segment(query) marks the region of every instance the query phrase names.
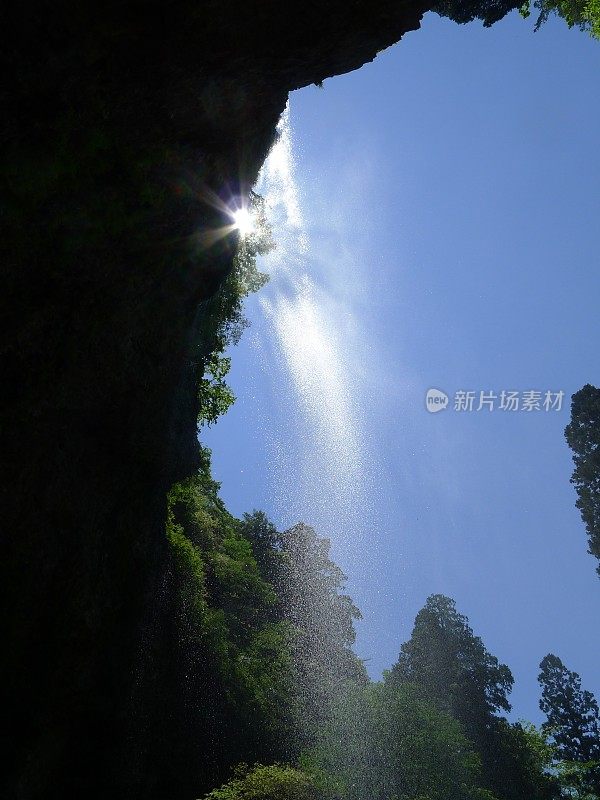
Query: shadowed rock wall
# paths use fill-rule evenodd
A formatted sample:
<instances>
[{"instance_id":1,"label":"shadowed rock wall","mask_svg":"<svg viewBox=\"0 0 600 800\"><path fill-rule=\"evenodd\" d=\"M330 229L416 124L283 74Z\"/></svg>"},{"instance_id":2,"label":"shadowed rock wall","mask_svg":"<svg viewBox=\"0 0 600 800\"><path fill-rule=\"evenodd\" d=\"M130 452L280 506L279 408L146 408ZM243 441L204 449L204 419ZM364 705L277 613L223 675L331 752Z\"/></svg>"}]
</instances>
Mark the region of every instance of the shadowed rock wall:
<instances>
[{"instance_id":1,"label":"shadowed rock wall","mask_svg":"<svg viewBox=\"0 0 600 800\"><path fill-rule=\"evenodd\" d=\"M1 435L3 513L0 581L2 596L2 708L9 769L0 780L4 798L153 796L152 764L146 758L155 722L137 707L146 703L161 660L161 618L165 613L165 493L172 483L197 469L195 362L202 345L195 333L205 300L213 294L232 263L234 236L210 244L210 231L227 223L214 198L227 202L248 192L268 151L290 90L357 68L419 25L424 3L369 0L322 2L115 2L91 4L37 1L6 11L0 33L4 80L1 127L2 193L1 235L3 339L1 349L3 374ZM150 665L139 654L156 653Z\"/></svg>"}]
</instances>

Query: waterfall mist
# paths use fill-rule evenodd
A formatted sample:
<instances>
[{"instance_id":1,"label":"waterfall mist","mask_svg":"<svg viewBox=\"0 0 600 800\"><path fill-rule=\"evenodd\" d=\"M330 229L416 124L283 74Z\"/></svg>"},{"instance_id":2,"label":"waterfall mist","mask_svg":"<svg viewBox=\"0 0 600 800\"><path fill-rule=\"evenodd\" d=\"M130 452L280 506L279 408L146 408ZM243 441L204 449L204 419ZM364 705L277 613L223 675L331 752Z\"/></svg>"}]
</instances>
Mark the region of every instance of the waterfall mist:
<instances>
[{"instance_id":1,"label":"waterfall mist","mask_svg":"<svg viewBox=\"0 0 600 800\"><path fill-rule=\"evenodd\" d=\"M361 510L366 502L369 454L360 405L361 357L360 348L363 340L350 304L334 292L328 281L328 274L338 266L330 263L312 244L294 171L293 138L288 104L278 126L279 137L267 158L256 189L264 198L277 247L261 260L261 268L269 274L271 282L259 298L260 307L266 319L271 341L260 346L272 350L283 381L282 402L291 404L289 417L294 420L291 441L274 443L272 481L275 488L275 505L287 524L302 518L328 529L319 531L344 549L346 567L358 550ZM270 359L265 353L264 368L271 370ZM349 272L344 279L350 282L357 277Z\"/></svg>"}]
</instances>

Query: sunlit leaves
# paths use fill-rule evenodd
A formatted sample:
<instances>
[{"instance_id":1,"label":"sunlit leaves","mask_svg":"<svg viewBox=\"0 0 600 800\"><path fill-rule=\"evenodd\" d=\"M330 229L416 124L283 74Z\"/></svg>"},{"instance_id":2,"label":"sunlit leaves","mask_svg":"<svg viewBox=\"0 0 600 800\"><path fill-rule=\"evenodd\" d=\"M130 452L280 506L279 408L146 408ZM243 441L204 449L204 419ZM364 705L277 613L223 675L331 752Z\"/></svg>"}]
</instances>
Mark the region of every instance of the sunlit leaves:
<instances>
[{"instance_id":1,"label":"sunlit leaves","mask_svg":"<svg viewBox=\"0 0 600 800\"><path fill-rule=\"evenodd\" d=\"M536 32L546 22L551 15L556 15L564 19L569 27L578 27L582 30L588 32L592 37L600 39L600 0L534 0L533 4L530 0L526 0L519 9L520 15L527 19L534 9L539 13L535 25Z\"/></svg>"}]
</instances>

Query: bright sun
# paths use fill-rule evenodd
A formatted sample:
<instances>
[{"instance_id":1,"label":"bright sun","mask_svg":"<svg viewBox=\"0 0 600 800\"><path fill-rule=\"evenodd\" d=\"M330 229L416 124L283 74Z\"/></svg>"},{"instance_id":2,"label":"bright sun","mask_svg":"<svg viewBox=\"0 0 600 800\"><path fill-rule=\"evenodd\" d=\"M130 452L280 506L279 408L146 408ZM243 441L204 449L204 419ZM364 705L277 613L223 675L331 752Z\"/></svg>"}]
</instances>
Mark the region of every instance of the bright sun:
<instances>
[{"instance_id":1,"label":"bright sun","mask_svg":"<svg viewBox=\"0 0 600 800\"><path fill-rule=\"evenodd\" d=\"M241 208L233 213L233 218L234 226L239 232L241 237L245 237L254 232L255 227L253 215L245 208Z\"/></svg>"}]
</instances>

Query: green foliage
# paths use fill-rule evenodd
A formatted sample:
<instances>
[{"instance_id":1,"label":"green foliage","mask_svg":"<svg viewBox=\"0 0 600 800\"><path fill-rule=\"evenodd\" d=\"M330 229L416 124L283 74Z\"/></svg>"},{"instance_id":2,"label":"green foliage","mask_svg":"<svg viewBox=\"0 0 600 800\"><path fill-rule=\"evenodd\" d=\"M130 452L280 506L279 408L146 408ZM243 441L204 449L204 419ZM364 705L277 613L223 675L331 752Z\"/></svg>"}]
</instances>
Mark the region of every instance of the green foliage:
<instances>
[{"instance_id":1,"label":"green foliage","mask_svg":"<svg viewBox=\"0 0 600 800\"><path fill-rule=\"evenodd\" d=\"M469 728L500 710L509 711L508 695L512 689L513 678L509 668L488 652L480 638L474 635L466 617L457 611L453 600L442 595L432 595L427 599L425 607L418 613L410 640L402 645L398 663L392 668L390 680L414 682L423 687L429 697L446 708Z\"/></svg>"},{"instance_id":2,"label":"green foliage","mask_svg":"<svg viewBox=\"0 0 600 800\"><path fill-rule=\"evenodd\" d=\"M549 653L540 663L539 681L542 688L540 708L547 716L547 721L544 725L544 730L552 736L556 745L558 756L563 760L585 762L600 758L600 715L598 705L592 693L581 688L581 680L578 674L566 668L561 659Z\"/></svg>"},{"instance_id":3,"label":"green foliage","mask_svg":"<svg viewBox=\"0 0 600 800\"><path fill-rule=\"evenodd\" d=\"M600 0L588 0L584 9L584 17L590 25L588 29L591 36L599 40L600 40Z\"/></svg>"},{"instance_id":4,"label":"green foliage","mask_svg":"<svg viewBox=\"0 0 600 800\"><path fill-rule=\"evenodd\" d=\"M510 724L505 718L493 718L487 731L480 730L473 742L481 756L485 783L500 798L515 800L526 797L530 800L550 800L558 796L559 789L555 778L548 772L549 764L548 757L549 749L542 735L532 725L520 723Z\"/></svg>"},{"instance_id":5,"label":"green foliage","mask_svg":"<svg viewBox=\"0 0 600 800\"><path fill-rule=\"evenodd\" d=\"M544 730L537 728L533 723L522 720L512 727L516 730L520 730L520 737L525 744L525 747L535 769L542 772L550 769L553 763L555 750L551 743L549 743L547 735Z\"/></svg>"},{"instance_id":6,"label":"green foliage","mask_svg":"<svg viewBox=\"0 0 600 800\"><path fill-rule=\"evenodd\" d=\"M205 577L205 564L200 551L185 535L182 526L174 523L173 518L172 508L169 508L166 528L168 540L172 550L175 565L180 575L180 593L182 606L187 616L204 621L208 613Z\"/></svg>"},{"instance_id":7,"label":"green foliage","mask_svg":"<svg viewBox=\"0 0 600 800\"><path fill-rule=\"evenodd\" d=\"M313 737L328 715L330 704L346 681L367 682L366 673L363 665L351 649L355 639L354 621L360 618L360 611L344 591L346 577L342 571L330 558L330 540L317 536L313 528L300 523L281 534L281 560L276 584L283 618L288 621L293 631L292 646L294 669L294 682L301 698L302 730L305 739Z\"/></svg>"},{"instance_id":8,"label":"green foliage","mask_svg":"<svg viewBox=\"0 0 600 800\"><path fill-rule=\"evenodd\" d=\"M600 714L597 702L592 693L581 688L580 675L566 668L558 656L549 653L540 664L539 682L542 688L540 707L547 717L543 729L553 743L561 783L577 798L589 792L600 793Z\"/></svg>"},{"instance_id":9,"label":"green foliage","mask_svg":"<svg viewBox=\"0 0 600 800\"><path fill-rule=\"evenodd\" d=\"M275 764L270 766L256 765L251 769L242 763L236 770L236 777L220 788L214 790L207 795L205 800L315 800L317 796L316 788L310 776L304 772L287 765Z\"/></svg>"},{"instance_id":10,"label":"green foliage","mask_svg":"<svg viewBox=\"0 0 600 800\"><path fill-rule=\"evenodd\" d=\"M244 515L241 521L229 515L218 495L219 485L211 478L209 452L203 449L203 466L196 477L174 487L170 495L167 534L172 553L177 602L175 607L177 664L186 694L185 738L190 760L202 760L202 752L212 752L213 770L203 770L214 784L235 761L275 761L297 757L303 745L302 771L278 764L239 771L233 780L206 796L215 800L242 798L340 798L358 800L373 795L379 800L549 800L558 796L557 781L548 774L549 744L534 727L508 723L498 712L511 710L508 698L512 685L511 671L490 654L448 597L432 595L417 616L411 639L402 646L399 660L382 684L369 683L363 664L352 651L359 611L344 590L346 577L330 557L330 543L302 522L281 534L262 512ZM257 245L243 240L234 270L204 318L204 342L209 342L200 389L200 423L211 424L233 403L233 396L225 381L230 363L223 350L238 339L244 326L241 299L265 281L256 270Z\"/></svg>"},{"instance_id":11,"label":"green foliage","mask_svg":"<svg viewBox=\"0 0 600 800\"><path fill-rule=\"evenodd\" d=\"M480 638L474 635L466 617L457 611L453 600L442 595L432 595L417 615L410 641L402 645L398 662L387 676L386 682L391 688L413 683L427 699L457 720L481 759L482 769L482 786L504 800L519 800L523 797L544 799L552 796L553 786L539 757L539 749L529 732L518 725L511 725L497 714L501 711L510 711L508 697L513 681L509 668L488 652Z\"/></svg>"},{"instance_id":12,"label":"green foliage","mask_svg":"<svg viewBox=\"0 0 600 800\"><path fill-rule=\"evenodd\" d=\"M351 650L355 638L354 621L360 618L360 611L344 591L346 576L329 557L330 541L319 537L311 527L301 523L282 533L276 530L263 513L255 511L252 515L244 515L242 531L252 544L253 552L264 578L274 585L278 599L275 609L275 618L286 622L291 632L290 643L292 658L292 680L297 692L298 729L304 741L310 740L329 713L329 705L342 685L350 679L366 683L366 673L362 663Z\"/></svg>"},{"instance_id":13,"label":"green foliage","mask_svg":"<svg viewBox=\"0 0 600 800\"><path fill-rule=\"evenodd\" d=\"M169 496L167 538L172 556L172 627L169 682L165 697L173 727L168 737L179 742L178 758L185 758L187 775L192 777L185 791L206 789L223 779L232 763L243 760L287 758L295 743L294 722L297 717L289 628L286 622L275 619L273 609L277 601L273 586L262 577L249 541L242 534L242 524L228 513L218 495L218 484L211 478L209 452L203 449L203 466L197 476L173 487ZM182 692L186 702L178 711ZM173 691L173 699L168 701L168 691Z\"/></svg>"},{"instance_id":14,"label":"green foliage","mask_svg":"<svg viewBox=\"0 0 600 800\"><path fill-rule=\"evenodd\" d=\"M411 639L403 645L399 660L383 683L369 683L362 664L351 651L358 610L343 591L345 576L329 557L330 544L302 523L281 534L260 511L235 521L218 498L218 486L210 476L207 451L203 469L195 479L176 486L171 495L168 532L181 594L176 622L185 639L182 668L187 672L187 689L199 728L211 725L211 748L223 758L216 776L238 761L294 759L302 743L301 770L279 764L240 769L233 780L206 796L212 800L311 798L325 800L496 800L551 800L559 797L559 783L567 795L583 800L591 783L570 764L552 762L553 749L544 734L529 724L509 724L497 711L510 709L507 698L513 680L508 669L489 653L450 598L434 594L417 616Z\"/></svg>"},{"instance_id":15,"label":"green foliage","mask_svg":"<svg viewBox=\"0 0 600 800\"><path fill-rule=\"evenodd\" d=\"M534 0L533 5L527 0L519 9L521 16L528 18L532 12L532 8L539 12L535 25L536 32L546 22L551 15L559 16L566 21L569 27L578 27L582 30L588 32L593 38L600 39L600 3L596 0Z\"/></svg>"},{"instance_id":16,"label":"green foliage","mask_svg":"<svg viewBox=\"0 0 600 800\"><path fill-rule=\"evenodd\" d=\"M497 22L512 10L518 9L522 17L528 18L534 9L539 13L535 25L535 31L553 14L563 18L570 27L576 26L585 31L595 38L600 39L600 0L532 0L527 0L520 4L519 0L441 0L430 9L462 25L479 18L487 28Z\"/></svg>"},{"instance_id":17,"label":"green foliage","mask_svg":"<svg viewBox=\"0 0 600 800\"><path fill-rule=\"evenodd\" d=\"M458 722L423 697L419 688L409 684L398 687L380 684L371 684L366 686L348 685L345 692L339 695L330 720L323 729L319 746L304 757L304 764L319 776L320 785L329 793L353 800L373 797L383 800L473 800L493 797L481 789L479 782L480 762L471 744L464 735Z\"/></svg>"},{"instance_id":18,"label":"green foliage","mask_svg":"<svg viewBox=\"0 0 600 800\"><path fill-rule=\"evenodd\" d=\"M597 772L593 781L593 774L598 768L598 762L581 763L564 761L556 763L555 768L561 790L561 796L573 800L598 800L599 794Z\"/></svg>"},{"instance_id":19,"label":"green foliage","mask_svg":"<svg viewBox=\"0 0 600 800\"><path fill-rule=\"evenodd\" d=\"M316 647L326 647L332 643L347 652L355 640L354 621L362 616L351 598L343 592L346 577L342 571L330 558L330 540L318 536L313 528L302 522L284 532L281 538L281 545L285 558L282 564L283 573L280 579L280 588L282 600L295 627L304 630Z\"/></svg>"},{"instance_id":20,"label":"green foliage","mask_svg":"<svg viewBox=\"0 0 600 800\"><path fill-rule=\"evenodd\" d=\"M283 536L268 519L264 512L254 510L253 514L244 514L242 525L243 535L250 541L253 553L263 577L278 588L283 585L286 559L283 549ZM282 606L281 602L277 605Z\"/></svg>"},{"instance_id":21,"label":"green foliage","mask_svg":"<svg viewBox=\"0 0 600 800\"><path fill-rule=\"evenodd\" d=\"M252 644L254 636L263 632L263 626L270 624L270 610L276 601L273 587L262 578L252 552L251 544L242 536L239 522L227 512L217 494L218 486L206 471L196 477L175 486L170 494L167 533L175 558L185 611L191 615L189 625L200 631L210 629L210 621L219 618L219 637L226 631L226 640L218 650L228 652L228 662L235 662L244 648ZM205 470L209 469L208 454L205 450Z\"/></svg>"},{"instance_id":22,"label":"green foliage","mask_svg":"<svg viewBox=\"0 0 600 800\"><path fill-rule=\"evenodd\" d=\"M301 770L279 766L248 768L208 797L215 800L241 797L363 800L365 796L388 800L554 800L561 792L582 800L590 786L589 775L564 762L552 761L553 750L544 733L527 724L511 724L497 713L510 708L507 697L513 681L509 669L489 653L450 598L434 594L417 616L411 639L402 646L399 660L382 684L370 683L352 648L358 609L344 592L345 574L330 560L330 543L302 523L281 534L262 512L245 515L241 522L229 515L218 496L218 485L210 477L208 452L204 451L204 467L196 478L174 488L170 501L168 537L172 549L180 601L176 616L182 650L176 659L186 676L186 692L203 750L220 754L213 781L233 763L297 758L302 745ZM193 741L193 728L186 735Z\"/></svg>"},{"instance_id":23,"label":"green foliage","mask_svg":"<svg viewBox=\"0 0 600 800\"><path fill-rule=\"evenodd\" d=\"M248 295L257 291L267 283L269 277L257 269L257 256L266 254L275 247L267 220L264 199L253 191L250 196L249 207L254 223L253 231L239 240L231 271L215 296L211 299L206 317L204 332L210 338L213 351L222 352L230 345L237 343L244 329L247 325L247 321L243 314L243 301Z\"/></svg>"},{"instance_id":24,"label":"green foliage","mask_svg":"<svg viewBox=\"0 0 600 800\"><path fill-rule=\"evenodd\" d=\"M512 10L519 7L519 0L440 0L437 4L433 6L431 10L456 22L463 24L478 19L482 21L485 27L489 27L501 19Z\"/></svg>"},{"instance_id":25,"label":"green foliage","mask_svg":"<svg viewBox=\"0 0 600 800\"><path fill-rule=\"evenodd\" d=\"M207 303L203 314L199 335L202 350L198 357L201 374L198 391L199 403L199 424L211 425L228 410L235 398L225 379L230 367L230 359L224 356L224 352L232 345L237 344L243 331L248 323L243 313L243 301L250 294L257 291L267 283L269 277L257 269L257 257L270 251L274 246L269 225L266 218L264 199L252 191L249 202L249 210L253 219L253 231L239 240L231 271L213 298Z\"/></svg>"},{"instance_id":26,"label":"green foliage","mask_svg":"<svg viewBox=\"0 0 600 800\"><path fill-rule=\"evenodd\" d=\"M600 560L600 389L588 384L572 396L571 420L565 431L566 440L573 453L574 469L571 480L575 487L578 497L576 505L580 511L588 533L589 548L588 552ZM597 569L600 576L600 564Z\"/></svg>"},{"instance_id":27,"label":"green foliage","mask_svg":"<svg viewBox=\"0 0 600 800\"><path fill-rule=\"evenodd\" d=\"M212 353L207 358L204 364L204 374L199 383L198 391L201 410L199 416L200 422L209 425L215 423L220 416L224 414L235 401L235 397L225 380L230 368L231 358L221 356L216 353Z\"/></svg>"},{"instance_id":28,"label":"green foliage","mask_svg":"<svg viewBox=\"0 0 600 800\"><path fill-rule=\"evenodd\" d=\"M233 761L289 758L298 754L301 742L307 742L327 715L331 697L347 678L359 676L365 683L364 667L352 652L353 622L359 612L342 590L345 576L329 558L329 541L320 539L310 527L299 525L282 534L258 511L240 521L229 515L218 495L219 485L211 478L209 451L202 450L203 466L197 476L173 487L169 497L167 535L172 555L175 597L173 610L174 640L172 655L179 682L185 686L186 710L179 737L184 740L190 759L200 758L199 748L213 752L213 769L207 771L210 780L215 781Z\"/></svg>"}]
</instances>

